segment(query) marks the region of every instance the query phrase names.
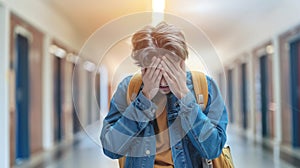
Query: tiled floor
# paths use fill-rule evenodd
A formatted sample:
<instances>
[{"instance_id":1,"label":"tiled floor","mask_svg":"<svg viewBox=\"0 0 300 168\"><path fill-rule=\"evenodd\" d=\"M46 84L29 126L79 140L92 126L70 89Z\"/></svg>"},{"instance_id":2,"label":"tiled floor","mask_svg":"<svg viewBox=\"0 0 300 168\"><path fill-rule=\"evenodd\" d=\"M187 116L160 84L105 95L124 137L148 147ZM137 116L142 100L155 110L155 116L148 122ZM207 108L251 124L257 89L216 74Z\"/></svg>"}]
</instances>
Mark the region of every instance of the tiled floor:
<instances>
[{"instance_id":1,"label":"tiled floor","mask_svg":"<svg viewBox=\"0 0 300 168\"><path fill-rule=\"evenodd\" d=\"M61 168L117 168L118 166L117 161L112 160L106 157L102 152L101 148L89 138L85 136L85 138L76 144L59 153L58 152L58 157L54 157L58 160L53 161L52 159L33 167ZM295 167L283 161L278 158L274 159L275 158L272 153L261 147L261 145L255 145L247 139L243 138L233 131L229 129L228 134L228 144L230 145L235 165L236 168L292 168Z\"/></svg>"},{"instance_id":2,"label":"tiled floor","mask_svg":"<svg viewBox=\"0 0 300 168\"><path fill-rule=\"evenodd\" d=\"M279 155L275 155L265 148L263 148L261 144L256 144L256 145L251 141L244 138L237 133L232 130L229 130L228 133L228 141L227 141L231 148L232 155L234 163L236 168L293 168L295 167L279 158Z\"/></svg>"},{"instance_id":3,"label":"tiled floor","mask_svg":"<svg viewBox=\"0 0 300 168\"><path fill-rule=\"evenodd\" d=\"M117 168L118 166L118 162L114 160L112 160L108 158L103 154L102 150L99 146L89 139L84 139L84 140L79 143L79 144L68 150L69 151L56 162L52 163L54 164L47 165L47 168Z\"/></svg>"}]
</instances>

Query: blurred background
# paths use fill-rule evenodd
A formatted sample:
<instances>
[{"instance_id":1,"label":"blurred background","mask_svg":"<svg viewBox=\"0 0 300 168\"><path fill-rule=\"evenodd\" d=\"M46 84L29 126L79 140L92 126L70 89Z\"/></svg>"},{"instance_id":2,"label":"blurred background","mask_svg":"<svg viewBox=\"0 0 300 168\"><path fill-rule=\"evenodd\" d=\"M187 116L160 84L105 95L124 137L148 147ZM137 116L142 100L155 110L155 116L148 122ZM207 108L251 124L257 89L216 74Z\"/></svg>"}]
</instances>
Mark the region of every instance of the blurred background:
<instances>
[{"instance_id":1,"label":"blurred background","mask_svg":"<svg viewBox=\"0 0 300 168\"><path fill-rule=\"evenodd\" d=\"M213 0L190 0L186 1L172 0L113 0L109 1L99 0L0 0L0 110L0 168L17 167L94 167L113 168L118 167L117 161L109 159L103 154L99 138L103 118L108 112L110 99L119 81L138 70L131 59L130 35L147 24L156 24L163 19L182 26L189 45L190 55L187 64L189 68L203 71L212 77L218 84L227 106L230 121L227 132L228 136L227 144L231 147L234 163L237 168L258 167L281 167L285 168L300 167L300 7L299 0L257 0L247 1L229 0L225 1ZM189 30L189 25L198 31ZM150 12L159 12L155 16Z\"/></svg>"}]
</instances>

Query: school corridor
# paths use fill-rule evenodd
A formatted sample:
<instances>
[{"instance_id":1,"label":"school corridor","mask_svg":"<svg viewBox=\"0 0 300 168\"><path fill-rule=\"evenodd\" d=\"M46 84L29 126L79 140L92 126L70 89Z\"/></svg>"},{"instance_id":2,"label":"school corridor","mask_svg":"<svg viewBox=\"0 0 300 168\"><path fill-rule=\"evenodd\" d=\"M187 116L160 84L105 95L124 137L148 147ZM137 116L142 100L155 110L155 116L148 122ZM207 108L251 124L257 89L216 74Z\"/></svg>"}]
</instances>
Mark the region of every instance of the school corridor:
<instances>
[{"instance_id":1,"label":"school corridor","mask_svg":"<svg viewBox=\"0 0 300 168\"><path fill-rule=\"evenodd\" d=\"M133 59L131 39L133 33L147 25L156 25L162 21L173 24L182 30L188 45L189 56L185 63L187 70L201 71L212 78L218 86L228 112L227 143L231 149L235 168L300 168L300 1L296 0L277 1L273 0L253 0L249 1L227 0L191 0L187 1L173 0L113 0L109 1L99 0L0 0L0 162L0 168L83 168L87 167L118 168L118 162L110 159L103 154L102 145L99 138L104 118L109 111L110 101L120 82L127 76L141 71Z\"/></svg>"}]
</instances>

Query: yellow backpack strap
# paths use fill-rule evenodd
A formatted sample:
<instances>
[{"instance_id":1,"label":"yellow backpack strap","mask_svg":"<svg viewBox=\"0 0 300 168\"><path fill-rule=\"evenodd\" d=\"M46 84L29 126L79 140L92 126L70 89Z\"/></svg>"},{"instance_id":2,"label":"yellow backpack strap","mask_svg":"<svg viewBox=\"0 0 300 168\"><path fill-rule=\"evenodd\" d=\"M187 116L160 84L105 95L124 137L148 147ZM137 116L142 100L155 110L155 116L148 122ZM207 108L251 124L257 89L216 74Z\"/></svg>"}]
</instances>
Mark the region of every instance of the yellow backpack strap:
<instances>
[{"instance_id":1,"label":"yellow backpack strap","mask_svg":"<svg viewBox=\"0 0 300 168\"><path fill-rule=\"evenodd\" d=\"M138 74L133 75L129 83L127 90L127 103L130 104L136 97L139 91L142 84L142 75L140 73L136 73Z\"/></svg>"},{"instance_id":2,"label":"yellow backpack strap","mask_svg":"<svg viewBox=\"0 0 300 168\"><path fill-rule=\"evenodd\" d=\"M128 85L127 92L127 104L129 105L136 97L139 91L142 84L142 77L140 73L136 73L138 74L134 74L131 79ZM126 167L125 166L126 157L124 157L126 156L122 157L118 159L119 163L119 167L122 168Z\"/></svg>"},{"instance_id":3,"label":"yellow backpack strap","mask_svg":"<svg viewBox=\"0 0 300 168\"><path fill-rule=\"evenodd\" d=\"M124 156L118 159L119 161L119 168L124 168L125 166L126 157Z\"/></svg>"},{"instance_id":4,"label":"yellow backpack strap","mask_svg":"<svg viewBox=\"0 0 300 168\"><path fill-rule=\"evenodd\" d=\"M196 98L197 103L199 104L202 110L203 111L204 111L207 105L208 101L208 87L206 77L207 76L203 73L198 71L191 71L192 78L194 90Z\"/></svg>"}]
</instances>

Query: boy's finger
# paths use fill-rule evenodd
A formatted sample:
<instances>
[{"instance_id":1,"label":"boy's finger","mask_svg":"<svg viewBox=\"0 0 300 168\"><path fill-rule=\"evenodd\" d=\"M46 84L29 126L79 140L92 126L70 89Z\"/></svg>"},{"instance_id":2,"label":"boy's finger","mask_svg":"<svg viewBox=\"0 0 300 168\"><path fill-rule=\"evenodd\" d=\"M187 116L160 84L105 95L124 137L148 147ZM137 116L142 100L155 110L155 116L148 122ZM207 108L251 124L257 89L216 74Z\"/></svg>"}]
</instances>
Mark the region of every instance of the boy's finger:
<instances>
[{"instance_id":1,"label":"boy's finger","mask_svg":"<svg viewBox=\"0 0 300 168\"><path fill-rule=\"evenodd\" d=\"M169 69L171 71L175 73L177 70L175 66L165 57L163 57L163 62L165 62L165 63Z\"/></svg>"},{"instance_id":2,"label":"boy's finger","mask_svg":"<svg viewBox=\"0 0 300 168\"><path fill-rule=\"evenodd\" d=\"M152 59L152 60L151 64L147 67L149 76L150 78L152 75L152 68L154 65L156 59L155 55Z\"/></svg>"},{"instance_id":3,"label":"boy's finger","mask_svg":"<svg viewBox=\"0 0 300 168\"><path fill-rule=\"evenodd\" d=\"M161 62L162 67L163 65L164 70L170 73L171 73L171 70L168 66L164 60Z\"/></svg>"},{"instance_id":4,"label":"boy's finger","mask_svg":"<svg viewBox=\"0 0 300 168\"><path fill-rule=\"evenodd\" d=\"M175 81L177 80L178 76L176 76L172 73L166 72L168 74L169 78Z\"/></svg>"},{"instance_id":5,"label":"boy's finger","mask_svg":"<svg viewBox=\"0 0 300 168\"><path fill-rule=\"evenodd\" d=\"M162 71L159 71L159 72L155 80L157 84L159 84L163 75Z\"/></svg>"},{"instance_id":6,"label":"boy's finger","mask_svg":"<svg viewBox=\"0 0 300 168\"><path fill-rule=\"evenodd\" d=\"M184 60L181 60L180 62L180 66L182 70L185 70L185 64Z\"/></svg>"},{"instance_id":7,"label":"boy's finger","mask_svg":"<svg viewBox=\"0 0 300 168\"><path fill-rule=\"evenodd\" d=\"M155 81L158 76L160 72L160 69L156 69L153 75L152 79Z\"/></svg>"},{"instance_id":8,"label":"boy's finger","mask_svg":"<svg viewBox=\"0 0 300 168\"><path fill-rule=\"evenodd\" d=\"M149 77L152 78L156 69L160 63L161 59L160 61L160 58L156 58L152 66L153 67L149 67L151 68L150 72Z\"/></svg>"},{"instance_id":9,"label":"boy's finger","mask_svg":"<svg viewBox=\"0 0 300 168\"><path fill-rule=\"evenodd\" d=\"M170 77L166 71L163 71L163 75L168 84L171 84L172 82L171 78Z\"/></svg>"}]
</instances>

